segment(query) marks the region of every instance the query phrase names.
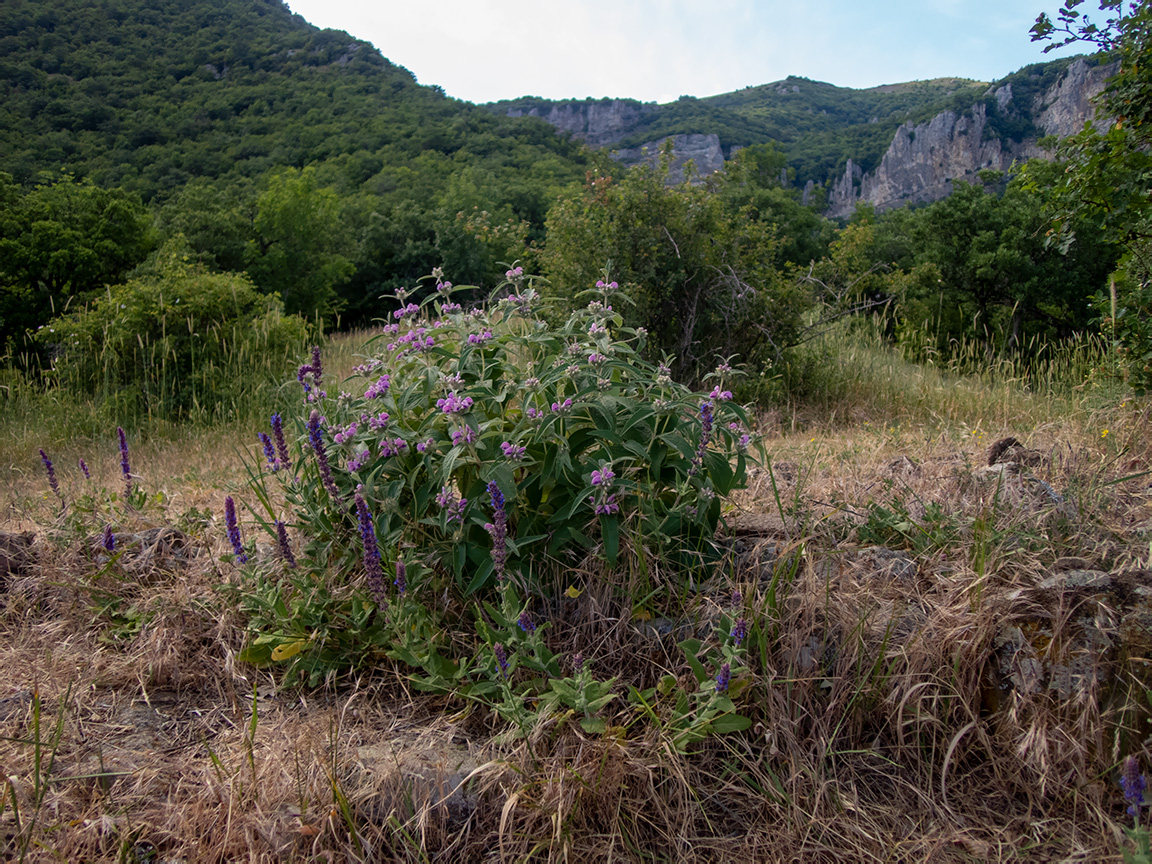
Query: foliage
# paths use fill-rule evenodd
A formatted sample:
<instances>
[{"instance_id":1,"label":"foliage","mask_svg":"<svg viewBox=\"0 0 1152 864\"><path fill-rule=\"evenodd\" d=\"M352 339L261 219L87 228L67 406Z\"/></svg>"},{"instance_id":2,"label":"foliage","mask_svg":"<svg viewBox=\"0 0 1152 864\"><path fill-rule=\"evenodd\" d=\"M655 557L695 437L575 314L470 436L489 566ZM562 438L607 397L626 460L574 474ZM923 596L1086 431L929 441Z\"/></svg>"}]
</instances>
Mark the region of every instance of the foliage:
<instances>
[{"instance_id":1,"label":"foliage","mask_svg":"<svg viewBox=\"0 0 1152 864\"><path fill-rule=\"evenodd\" d=\"M1127 370L1132 387L1142 394L1152 383L1152 320L1145 314L1148 306L1148 241L1152 236L1152 211L1147 192L1152 170L1152 9L1145 3L1101 0L1099 7L1109 17L1099 26L1078 10L1084 0L1065 0L1054 22L1043 13L1032 28L1033 40L1049 42L1044 51L1082 40L1119 56L1119 69L1109 80L1098 101L1099 124L1059 143L1055 156L1066 165L1064 171L1054 176L1033 176L1032 183L1049 189L1054 224L1048 242L1065 249L1081 239L1079 224L1086 219L1102 226L1107 238L1125 248L1125 277L1119 282L1124 288L1114 332L1125 341Z\"/></svg>"},{"instance_id":2,"label":"foliage","mask_svg":"<svg viewBox=\"0 0 1152 864\"><path fill-rule=\"evenodd\" d=\"M288 314L301 314L306 317L325 316L334 311L336 298L335 285L354 273L354 265L342 252L350 251L348 239L341 225L341 203L334 190L317 187L315 168L309 167L301 171L290 169L274 174L268 179L268 188L258 197L254 227L259 242L249 245L247 254L249 274L264 292L280 294Z\"/></svg>"},{"instance_id":3,"label":"foliage","mask_svg":"<svg viewBox=\"0 0 1152 864\"><path fill-rule=\"evenodd\" d=\"M53 314L63 313L70 305L87 301L107 283L115 283L144 259L155 243L150 220L138 197L119 189L105 190L65 175L50 183L48 177L28 191L18 186L10 175L0 173L0 348L17 340L24 332L45 324Z\"/></svg>"},{"instance_id":4,"label":"foliage","mask_svg":"<svg viewBox=\"0 0 1152 864\"><path fill-rule=\"evenodd\" d=\"M484 702L525 735L539 718L563 711L590 732L606 730L597 712L613 699L612 682L595 681L576 659L567 678L542 637L548 623L533 618L548 602L543 573L596 556L614 568L634 544L685 574L718 556L711 543L725 496L744 485L749 435L743 410L731 404L721 369L711 395L692 393L640 357L644 335L625 327L614 307L624 298L608 284L586 293L595 297L556 328L538 318L536 284L515 268L508 272L507 295L469 313L460 309L445 281L419 307L402 294L393 321L355 374L353 392L332 399L325 390L319 348L298 373L305 392L294 449L266 445L267 466L254 472L252 486L264 512L254 511L282 546L269 478L279 478L294 528L302 535L302 554L281 552L290 572L283 587L253 570L238 599L250 617L254 637L243 657L256 662L283 661L313 684L386 655L413 668L413 686ZM683 715L675 738L678 748L709 733L747 727L722 717L735 711L728 699L708 699ZM446 614L447 598L475 603L472 625Z\"/></svg>"},{"instance_id":5,"label":"foliage","mask_svg":"<svg viewBox=\"0 0 1152 864\"><path fill-rule=\"evenodd\" d=\"M679 379L700 375L713 357L739 355L741 362L757 365L777 362L796 337L808 294L774 266L780 246L776 224L757 218L750 204L733 211L711 185L667 185L668 150L659 169L635 167L616 183L611 177L590 175L586 185L563 196L548 214L548 242L541 258L553 293L571 306L576 292L596 278L596 268L607 262L611 278L620 282L635 301L635 306L622 311L628 324L645 328L656 350L675 355L674 371Z\"/></svg>"},{"instance_id":6,"label":"foliage","mask_svg":"<svg viewBox=\"0 0 1152 864\"><path fill-rule=\"evenodd\" d=\"M52 373L59 387L77 394L99 396L111 418L151 417L175 420L220 411L227 416L248 400L268 401L264 391L270 390L306 344L309 328L298 316L284 316L278 296L262 296L244 275L211 273L201 265L187 262L180 245L170 243L140 276L122 285L108 288L103 296L54 320L37 334L39 342L54 354Z\"/></svg>"}]
</instances>

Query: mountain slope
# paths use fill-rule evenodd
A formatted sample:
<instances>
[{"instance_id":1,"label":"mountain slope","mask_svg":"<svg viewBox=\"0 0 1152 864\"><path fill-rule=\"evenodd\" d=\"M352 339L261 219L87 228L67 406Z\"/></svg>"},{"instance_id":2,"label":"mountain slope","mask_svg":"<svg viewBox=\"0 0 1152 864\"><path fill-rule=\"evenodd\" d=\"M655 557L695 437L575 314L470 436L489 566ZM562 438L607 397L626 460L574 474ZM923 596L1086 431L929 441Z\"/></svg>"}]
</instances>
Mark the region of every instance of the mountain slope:
<instances>
[{"instance_id":1,"label":"mountain slope","mask_svg":"<svg viewBox=\"0 0 1152 864\"><path fill-rule=\"evenodd\" d=\"M340 159L350 185L361 183L386 167L428 154L445 165L486 162L497 168L508 167L508 156L519 149L518 170L527 162L551 162L550 172L578 177L577 148L558 140L539 123L498 118L415 82L410 72L389 62L377 50L341 31L316 29L276 0L202 0L157 4L139 0L5 0L0 12L0 169L26 182L42 171L66 170L104 185L123 185L150 199L165 196L194 177L257 176L271 168Z\"/></svg>"}]
</instances>

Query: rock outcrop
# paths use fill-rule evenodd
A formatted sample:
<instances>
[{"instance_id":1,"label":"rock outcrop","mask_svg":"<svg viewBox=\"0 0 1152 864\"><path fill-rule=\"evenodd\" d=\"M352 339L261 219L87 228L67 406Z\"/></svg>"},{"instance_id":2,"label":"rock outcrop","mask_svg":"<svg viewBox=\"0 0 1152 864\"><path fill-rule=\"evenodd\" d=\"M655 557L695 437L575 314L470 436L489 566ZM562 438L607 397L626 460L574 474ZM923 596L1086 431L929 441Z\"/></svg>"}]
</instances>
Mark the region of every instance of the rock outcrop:
<instances>
[{"instance_id":1,"label":"rock outcrop","mask_svg":"<svg viewBox=\"0 0 1152 864\"><path fill-rule=\"evenodd\" d=\"M620 141L642 125L646 117L656 110L656 105L623 99L613 100L561 102L510 108L506 111L508 116L532 116L541 117L561 132L570 132L574 137L584 140L590 147L599 148L612 145Z\"/></svg>"},{"instance_id":2,"label":"rock outcrop","mask_svg":"<svg viewBox=\"0 0 1152 864\"><path fill-rule=\"evenodd\" d=\"M1096 117L1092 101L1114 70L1113 66L1092 67L1078 59L1057 82L1030 105L1015 105L1011 85L1006 85L991 93L995 103L978 103L962 115L948 110L921 124L906 123L898 129L878 168L866 174L850 159L843 174L831 187L827 215L834 217L850 216L859 202L868 202L881 211L906 204L934 201L951 194L953 181L977 182L980 170L1007 171L1012 163L1043 155L1033 136L1017 142L989 134L989 108L999 113L1026 112L1041 135L1068 136Z\"/></svg>"},{"instance_id":3,"label":"rock outcrop","mask_svg":"<svg viewBox=\"0 0 1152 864\"><path fill-rule=\"evenodd\" d=\"M672 159L667 179L670 184L683 182L686 163L691 160L694 164L697 175L702 177L722 169L725 161L719 138L716 134L687 134L673 136L648 143L636 148L621 149L613 152L612 157L631 167L643 163L655 166L659 161L665 141L672 140Z\"/></svg>"}]
</instances>

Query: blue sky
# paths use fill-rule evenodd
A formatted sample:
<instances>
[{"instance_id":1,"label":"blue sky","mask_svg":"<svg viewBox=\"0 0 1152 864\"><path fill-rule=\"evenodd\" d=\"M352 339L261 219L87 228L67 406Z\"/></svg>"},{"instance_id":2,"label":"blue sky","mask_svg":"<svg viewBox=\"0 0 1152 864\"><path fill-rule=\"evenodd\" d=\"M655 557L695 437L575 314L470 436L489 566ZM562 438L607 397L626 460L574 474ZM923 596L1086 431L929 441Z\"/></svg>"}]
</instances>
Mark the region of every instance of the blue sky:
<instances>
[{"instance_id":1,"label":"blue sky","mask_svg":"<svg viewBox=\"0 0 1152 864\"><path fill-rule=\"evenodd\" d=\"M796 75L859 89L889 83L952 76L988 81L1003 77L1027 64L1085 50L1069 49L1043 56L1041 45L1030 41L1029 30L1039 12L1055 13L1059 2L1016 0L673 0L361 0L288 0L289 8L317 26L342 29L375 45L387 58L410 69L422 84L439 85L452 97L481 102L532 95L550 98L625 97L664 102L682 95L707 96Z\"/></svg>"}]
</instances>

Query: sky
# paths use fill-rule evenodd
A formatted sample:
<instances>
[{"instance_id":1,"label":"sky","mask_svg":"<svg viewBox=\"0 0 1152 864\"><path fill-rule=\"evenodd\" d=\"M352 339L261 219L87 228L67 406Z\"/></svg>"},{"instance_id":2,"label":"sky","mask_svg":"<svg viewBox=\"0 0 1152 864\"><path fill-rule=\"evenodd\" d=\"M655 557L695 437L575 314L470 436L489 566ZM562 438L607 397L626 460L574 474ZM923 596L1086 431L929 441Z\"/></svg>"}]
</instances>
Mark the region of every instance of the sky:
<instances>
[{"instance_id":1,"label":"sky","mask_svg":"<svg viewBox=\"0 0 1152 864\"><path fill-rule=\"evenodd\" d=\"M1058 0L707 0L381 0L287 0L290 9L318 27L344 30L375 45L386 58L409 69L421 84L441 86L449 96L478 103L530 95L553 99L617 96L664 103L685 95L702 97L772 82L794 75L854 88L942 77L960 77L991 82L1032 63L1086 51L1072 48L1044 55L1040 43L1031 43L1029 30L1040 12L1056 13Z\"/></svg>"}]
</instances>

